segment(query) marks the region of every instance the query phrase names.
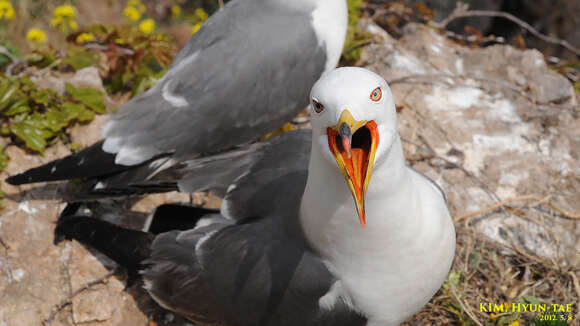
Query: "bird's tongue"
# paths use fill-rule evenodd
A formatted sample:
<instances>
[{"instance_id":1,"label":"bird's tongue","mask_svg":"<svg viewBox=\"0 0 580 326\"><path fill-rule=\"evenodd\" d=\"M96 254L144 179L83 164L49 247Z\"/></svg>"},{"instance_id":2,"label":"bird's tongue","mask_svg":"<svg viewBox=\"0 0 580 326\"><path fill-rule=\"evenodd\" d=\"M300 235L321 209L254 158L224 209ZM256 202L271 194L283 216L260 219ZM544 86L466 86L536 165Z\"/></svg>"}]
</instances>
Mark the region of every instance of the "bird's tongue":
<instances>
[{"instance_id":1,"label":"bird's tongue","mask_svg":"<svg viewBox=\"0 0 580 326\"><path fill-rule=\"evenodd\" d=\"M353 183L357 196L362 196L364 181L368 165L368 151L360 148L351 148L351 158L347 158L347 153L341 151L347 170L349 176Z\"/></svg>"},{"instance_id":2,"label":"bird's tongue","mask_svg":"<svg viewBox=\"0 0 580 326\"><path fill-rule=\"evenodd\" d=\"M362 188L366 174L368 163L368 148L367 150L360 148L352 148L351 140L350 137L342 137L341 142L343 147L338 149L344 161L346 166L347 172L354 185L356 189L362 192Z\"/></svg>"}]
</instances>

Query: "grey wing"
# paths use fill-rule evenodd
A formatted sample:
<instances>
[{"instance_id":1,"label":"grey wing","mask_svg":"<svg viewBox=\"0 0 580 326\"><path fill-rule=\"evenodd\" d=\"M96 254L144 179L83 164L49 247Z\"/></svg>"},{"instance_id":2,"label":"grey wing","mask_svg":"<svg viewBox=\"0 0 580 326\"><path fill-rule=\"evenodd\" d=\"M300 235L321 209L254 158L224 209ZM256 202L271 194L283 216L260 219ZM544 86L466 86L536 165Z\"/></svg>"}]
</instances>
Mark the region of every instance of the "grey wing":
<instances>
[{"instance_id":1,"label":"grey wing","mask_svg":"<svg viewBox=\"0 0 580 326\"><path fill-rule=\"evenodd\" d=\"M291 205L298 206L300 202L305 185L305 179L299 177L295 178L284 179L285 177L298 175L307 176L311 147L312 131L304 129L286 133L273 138L264 146L255 162L235 180L231 184L228 188L221 206L221 214L229 218L239 220L254 216L263 216L280 208L280 203L267 199L271 194L264 192L264 188L286 182L294 184L297 190L286 192L285 199Z\"/></svg>"},{"instance_id":2,"label":"grey wing","mask_svg":"<svg viewBox=\"0 0 580 326\"><path fill-rule=\"evenodd\" d=\"M156 184L165 185L176 183L180 190L184 192L194 192L211 190L215 194L224 198L221 213L229 218L240 220L247 217L263 215L263 212L272 212L274 207L255 195L269 184L282 182L281 178L292 173L307 174L311 143L311 130L302 129L281 134L266 140L238 147L227 152L195 159L188 160L161 172L146 183L140 184L145 187L152 186ZM302 188L295 196L293 202L299 202ZM298 186L304 187L305 183Z\"/></svg>"},{"instance_id":3,"label":"grey wing","mask_svg":"<svg viewBox=\"0 0 580 326\"><path fill-rule=\"evenodd\" d=\"M268 1L232 1L210 18L180 53L164 77L149 91L136 97L115 114L104 129L105 142L103 148L108 152L117 154L116 164L133 165L164 153L174 153L178 160L185 155L217 152L253 140L278 127L301 111L308 104L308 95L311 87L324 70L326 55L311 26L311 15L304 12L283 10Z\"/></svg>"},{"instance_id":4,"label":"grey wing","mask_svg":"<svg viewBox=\"0 0 580 326\"><path fill-rule=\"evenodd\" d=\"M143 272L147 290L160 304L201 324L249 326L262 325L293 325L297 326L318 325L356 326L365 324L365 318L352 311L342 300L336 300L335 304L327 309L321 308L318 301L329 291L336 280L320 259L306 248L302 239L280 225L280 220L292 219L295 209L291 213L240 225L216 224L190 231L165 233L157 237L152 246L152 253L147 263L150 267ZM270 200L278 200L275 195Z\"/></svg>"},{"instance_id":5,"label":"grey wing","mask_svg":"<svg viewBox=\"0 0 580 326\"><path fill-rule=\"evenodd\" d=\"M337 300L329 307L321 307L319 303L321 298L329 292L337 280L317 255L313 254L306 244L298 218L300 203L306 182L311 143L311 130L298 130L277 136L263 143L249 169L232 184L226 195L234 220L216 214L208 217L199 227L188 231L177 231L161 234L153 242L151 255L147 262L150 267L143 272L147 290L162 305L202 324L249 326L264 325L320 326L324 325L351 326L365 325L367 319L352 310L341 300Z\"/></svg>"},{"instance_id":6,"label":"grey wing","mask_svg":"<svg viewBox=\"0 0 580 326\"><path fill-rule=\"evenodd\" d=\"M267 184L288 173L299 171L306 173L311 143L311 130L296 130L273 137L267 140L235 147L226 152L176 162L172 157L162 157L136 169L131 169L100 180L97 189L91 184L86 192L76 191L74 195L75 200L97 198L101 195L133 194L178 190L189 193L203 191L211 191L219 197L225 197L223 214L231 218L239 219L260 214L257 207L269 210L269 205L253 205L261 198L251 199L257 191Z\"/></svg>"}]
</instances>

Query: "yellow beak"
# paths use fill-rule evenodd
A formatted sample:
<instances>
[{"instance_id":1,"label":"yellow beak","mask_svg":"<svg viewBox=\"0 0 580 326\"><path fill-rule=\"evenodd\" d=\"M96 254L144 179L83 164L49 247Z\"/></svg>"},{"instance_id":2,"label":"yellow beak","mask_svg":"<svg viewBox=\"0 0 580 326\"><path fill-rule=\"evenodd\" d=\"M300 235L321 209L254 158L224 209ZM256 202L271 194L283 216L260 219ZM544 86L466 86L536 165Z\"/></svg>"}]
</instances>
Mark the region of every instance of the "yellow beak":
<instances>
[{"instance_id":1,"label":"yellow beak","mask_svg":"<svg viewBox=\"0 0 580 326\"><path fill-rule=\"evenodd\" d=\"M367 122L366 120L357 121L348 110L344 110L341 115L338 124L327 128L327 133L329 146L353 196L362 228L366 227L365 208L365 197L372 172L376 150L379 142L379 136L376 123L372 120Z\"/></svg>"}]
</instances>

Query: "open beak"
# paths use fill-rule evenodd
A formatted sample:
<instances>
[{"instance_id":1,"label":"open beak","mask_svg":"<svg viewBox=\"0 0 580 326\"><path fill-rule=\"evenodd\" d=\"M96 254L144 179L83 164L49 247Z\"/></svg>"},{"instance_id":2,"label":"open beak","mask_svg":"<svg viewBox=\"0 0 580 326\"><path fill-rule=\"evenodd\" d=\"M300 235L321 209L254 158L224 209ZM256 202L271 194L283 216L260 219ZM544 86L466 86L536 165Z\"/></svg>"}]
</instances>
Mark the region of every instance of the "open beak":
<instances>
[{"instance_id":1,"label":"open beak","mask_svg":"<svg viewBox=\"0 0 580 326\"><path fill-rule=\"evenodd\" d=\"M362 227L366 227L365 212L365 197L372 172L375 155L379 140L379 136L377 126L374 121L356 121L348 110L344 110L337 125L327 128L327 132L329 147L334 156L339 167L344 176L355 201L355 204Z\"/></svg>"}]
</instances>

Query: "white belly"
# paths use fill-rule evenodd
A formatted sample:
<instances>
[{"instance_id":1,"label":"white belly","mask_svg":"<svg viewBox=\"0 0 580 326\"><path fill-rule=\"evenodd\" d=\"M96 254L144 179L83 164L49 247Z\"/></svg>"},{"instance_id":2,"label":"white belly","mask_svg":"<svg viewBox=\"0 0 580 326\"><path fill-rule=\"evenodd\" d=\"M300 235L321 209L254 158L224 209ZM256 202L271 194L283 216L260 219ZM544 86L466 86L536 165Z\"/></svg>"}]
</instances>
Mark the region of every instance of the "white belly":
<instances>
[{"instance_id":1,"label":"white belly","mask_svg":"<svg viewBox=\"0 0 580 326\"><path fill-rule=\"evenodd\" d=\"M413 180L407 189L401 189L400 193L385 199L372 197L371 188L367 197L367 227L363 229L358 219L352 198L347 192L347 199L328 216L329 209L314 209L317 213L308 217L302 216L301 220L307 237L312 244L330 263L332 271L340 279L344 290L351 299L355 307L369 319L368 325L397 325L409 316L421 309L437 291L448 274L454 254L455 246L455 234L452 222L443 200L434 187L421 177L410 175ZM331 196L341 196L335 193ZM305 196L303 201L309 200ZM317 200L322 200L320 195Z\"/></svg>"}]
</instances>

